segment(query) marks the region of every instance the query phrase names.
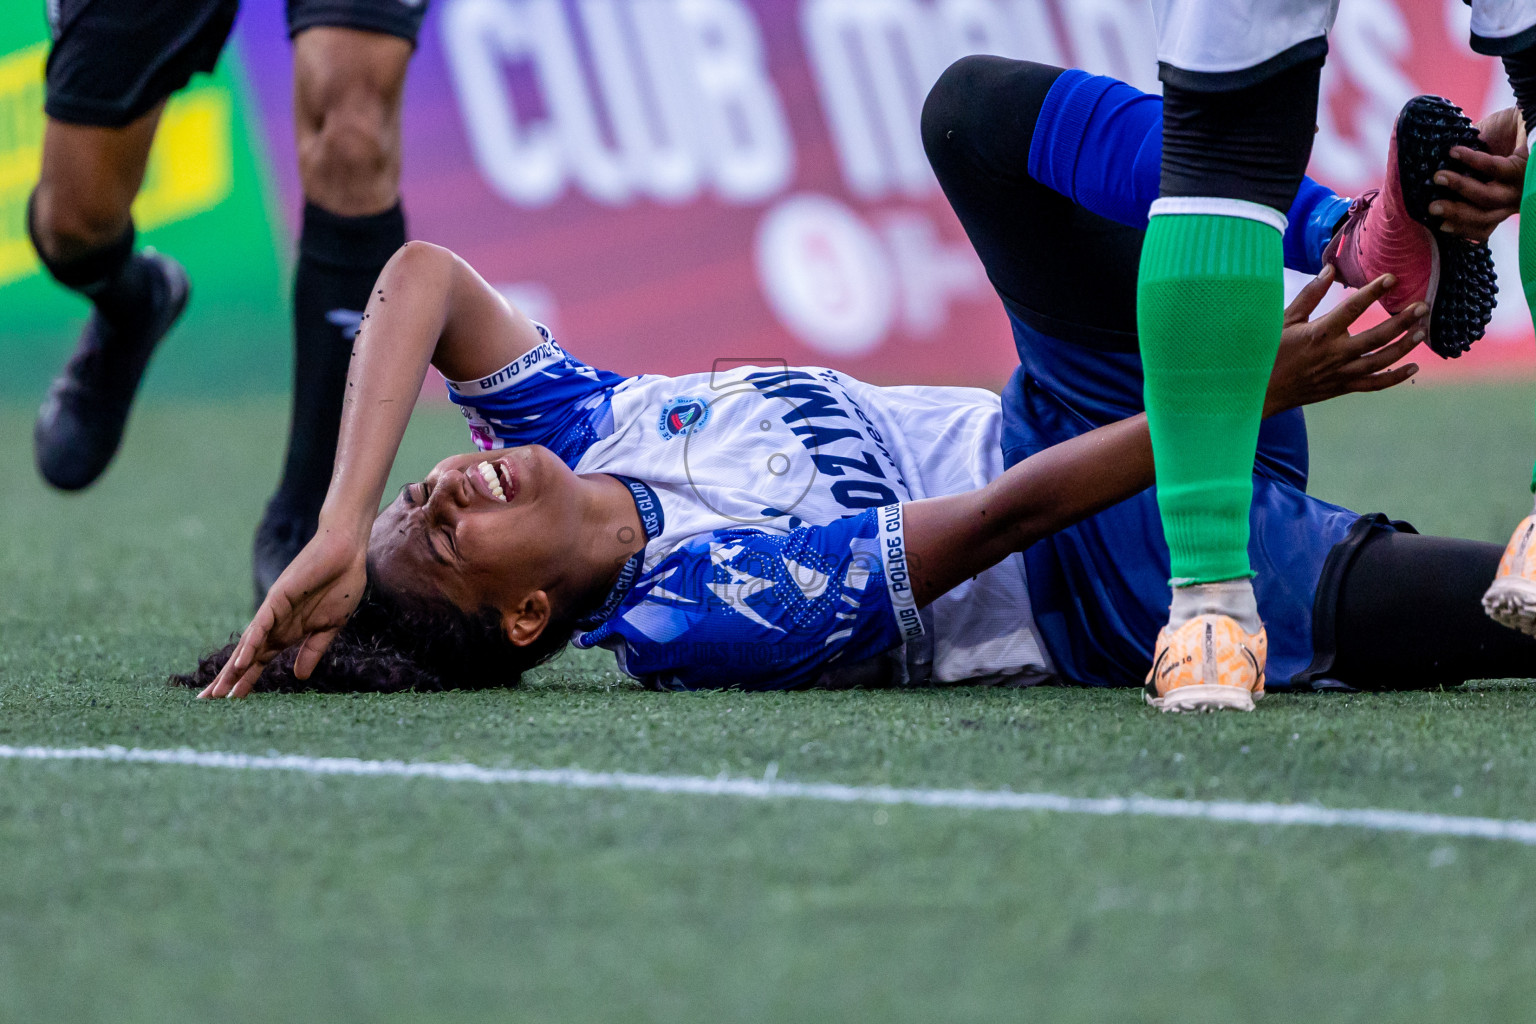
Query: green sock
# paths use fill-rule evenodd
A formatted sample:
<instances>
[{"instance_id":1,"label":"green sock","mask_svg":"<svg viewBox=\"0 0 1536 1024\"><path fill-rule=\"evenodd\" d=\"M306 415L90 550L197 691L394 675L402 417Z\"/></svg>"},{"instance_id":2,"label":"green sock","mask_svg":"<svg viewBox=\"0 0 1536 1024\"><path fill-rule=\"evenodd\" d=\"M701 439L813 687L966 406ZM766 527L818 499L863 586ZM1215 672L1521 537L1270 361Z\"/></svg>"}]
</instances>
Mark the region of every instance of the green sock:
<instances>
[{"instance_id":1,"label":"green sock","mask_svg":"<svg viewBox=\"0 0 1536 1024\"><path fill-rule=\"evenodd\" d=\"M1247 550L1254 459L1265 394L1279 345L1284 307L1282 233L1272 224L1236 216L1180 213L1153 215L1146 234L1138 284L1138 327L1145 372L1145 396L1157 469L1157 493L1175 586L1251 576Z\"/></svg>"},{"instance_id":2,"label":"green sock","mask_svg":"<svg viewBox=\"0 0 1536 1024\"><path fill-rule=\"evenodd\" d=\"M1520 214L1519 235L1519 268L1524 294L1534 322L1536 322L1536 162L1528 163L1524 183ZM1536 493L1536 468L1533 468L1532 491Z\"/></svg>"}]
</instances>

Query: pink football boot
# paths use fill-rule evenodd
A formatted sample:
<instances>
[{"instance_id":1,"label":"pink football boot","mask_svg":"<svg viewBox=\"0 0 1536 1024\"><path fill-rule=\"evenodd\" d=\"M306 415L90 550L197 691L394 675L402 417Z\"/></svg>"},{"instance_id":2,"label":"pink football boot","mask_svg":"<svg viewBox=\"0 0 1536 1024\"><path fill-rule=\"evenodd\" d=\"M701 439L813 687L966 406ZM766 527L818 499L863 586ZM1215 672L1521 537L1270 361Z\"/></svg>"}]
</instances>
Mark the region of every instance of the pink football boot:
<instances>
[{"instance_id":1,"label":"pink football boot","mask_svg":"<svg viewBox=\"0 0 1536 1024\"><path fill-rule=\"evenodd\" d=\"M1450 101L1430 95L1410 99L1398 117L1390 144L1385 185L1358 197L1324 253L1324 261L1334 265L1343 284L1356 289L1389 272L1397 278L1397 285L1380 302L1393 315L1421 300L1430 306L1427 346L1443 358L1455 358L1482 337L1493 312L1498 285L1488 247L1439 231L1440 219L1428 214L1431 202L1452 197L1450 191L1433 183L1434 175L1443 169L1466 170L1447 155L1453 146L1486 149L1469 119Z\"/></svg>"}]
</instances>

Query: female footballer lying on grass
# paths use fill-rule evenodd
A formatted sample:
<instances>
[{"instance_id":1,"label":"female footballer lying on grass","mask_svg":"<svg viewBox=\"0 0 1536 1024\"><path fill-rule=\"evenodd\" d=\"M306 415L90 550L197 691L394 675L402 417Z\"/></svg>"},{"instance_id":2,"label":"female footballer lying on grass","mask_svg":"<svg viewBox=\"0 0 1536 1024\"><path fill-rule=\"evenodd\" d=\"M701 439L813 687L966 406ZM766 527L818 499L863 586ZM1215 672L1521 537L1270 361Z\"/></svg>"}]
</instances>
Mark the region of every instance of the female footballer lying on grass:
<instances>
[{"instance_id":1,"label":"female footballer lying on grass","mask_svg":"<svg viewBox=\"0 0 1536 1024\"><path fill-rule=\"evenodd\" d=\"M1132 314L1140 231L1093 213L1032 177L1031 147L1094 144L1039 133L1060 69L990 58L957 64L936 86L923 118L934 169L1008 308L1022 363L1003 395L954 387L874 387L827 368L731 365L684 377L624 377L580 363L447 250L418 242L401 249L380 277L356 343L334 475L315 538L276 583L243 637L179 680L214 698L268 689L392 690L502 686L571 643L612 649L626 673L656 688L747 688L1045 681L1128 686L1148 679L1151 637L1169 609L1168 560L1157 513ZM1154 706L1251 706L1265 683L1233 685L1235 661L1261 664L1269 642L1270 687L1415 687L1536 671L1536 643L1489 622L1477 604L1500 559L1497 546L1419 536L1381 516L1362 516L1307 496L1304 404L1399 384L1417 371L1401 361L1431 324L1422 291L1376 327L1348 333L1373 301L1401 299L1401 278L1377 275L1326 316L1308 319L1340 272L1328 267L1291 304L1255 470L1252 545L1268 639L1206 635L1174 685L1146 683ZM443 373L481 451L448 458L374 514L429 362ZM1489 228L1519 201L1506 185L1455 209ZM1363 215L1347 204L1295 262L1316 272L1324 246ZM1468 284L1441 280L1442 297Z\"/></svg>"}]
</instances>

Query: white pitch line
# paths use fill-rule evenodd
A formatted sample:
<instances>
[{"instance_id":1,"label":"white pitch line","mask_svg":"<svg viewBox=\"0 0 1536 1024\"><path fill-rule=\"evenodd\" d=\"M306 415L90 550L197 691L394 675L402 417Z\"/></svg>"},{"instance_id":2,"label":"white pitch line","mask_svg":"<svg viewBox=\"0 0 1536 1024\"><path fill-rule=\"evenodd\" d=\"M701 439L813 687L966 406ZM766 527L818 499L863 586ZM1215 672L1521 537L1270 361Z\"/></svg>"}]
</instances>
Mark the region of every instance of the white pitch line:
<instances>
[{"instance_id":1,"label":"white pitch line","mask_svg":"<svg viewBox=\"0 0 1536 1024\"><path fill-rule=\"evenodd\" d=\"M548 786L558 788L729 797L759 800L804 800L835 803L917 806L952 809L1047 812L1104 816L1141 816L1276 826L1342 827L1440 837L1483 838L1536 846L1536 822L1377 809L1335 809L1309 804L1161 799L1142 796L1094 798L1000 790L918 789L782 781L767 779L656 775L564 769L488 768L474 764L211 752L188 749L144 749L115 746L67 748L0 746L0 761L78 761L181 766L250 771L289 772L320 776L422 778L453 782Z\"/></svg>"}]
</instances>

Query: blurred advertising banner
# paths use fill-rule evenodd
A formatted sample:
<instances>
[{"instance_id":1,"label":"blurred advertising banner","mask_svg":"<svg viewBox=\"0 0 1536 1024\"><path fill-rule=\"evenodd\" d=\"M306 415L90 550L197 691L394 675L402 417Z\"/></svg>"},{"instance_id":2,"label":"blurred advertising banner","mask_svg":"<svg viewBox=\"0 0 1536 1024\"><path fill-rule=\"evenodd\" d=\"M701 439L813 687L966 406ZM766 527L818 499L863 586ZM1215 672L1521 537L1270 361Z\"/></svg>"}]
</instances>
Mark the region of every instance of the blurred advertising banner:
<instances>
[{"instance_id":1,"label":"blurred advertising banner","mask_svg":"<svg viewBox=\"0 0 1536 1024\"><path fill-rule=\"evenodd\" d=\"M409 79L404 121L404 194L411 235L452 247L585 360L624 372L687 372L726 358L831 364L877 382L1001 383L1015 363L1003 313L928 169L917 127L923 97L942 69L962 54L988 52L1089 68L1157 90L1152 31L1146 0L432 0ZM1415 92L1448 94L1476 116L1510 102L1500 66L1467 49L1467 12L1460 0L1343 0L1332 44L1313 164L1314 175L1347 194L1378 184L1395 111ZM164 224L209 224L226 206L272 211L286 262L301 203L291 129L291 56L279 0L248 0L220 75L197 88L225 90L224 141L172 153L166 166L223 158L232 170ZM20 216L36 157L6 134L35 113L41 34L15 48L30 64L9 80L0 62L0 98L13 120L0 122L0 304L38 309L0 324L0 351L58 361L80 304L57 296L26 259ZM252 230L220 227L222 274L247 274L276 307L233 336L205 342L263 353L266 376L280 386L286 350L284 295ZM1536 362L1516 276L1515 233L1507 226L1494 240L1507 298L1489 338L1458 362L1428 367L1431 373L1527 372ZM201 302L234 302L203 287L211 271L191 266ZM242 174L243 152L257 155L253 174ZM177 345L196 369L195 344Z\"/></svg>"},{"instance_id":2,"label":"blurred advertising banner","mask_svg":"<svg viewBox=\"0 0 1536 1024\"><path fill-rule=\"evenodd\" d=\"M252 385L269 390L286 385L288 354L283 264L290 242L275 234L261 140L264 135L244 98L244 73L238 55L230 49L212 76L201 76L167 104L133 215L145 242L177 256L193 276L192 300L183 323L163 348L150 375L151 386L183 393L236 394ZM10 4L0 22L0 366L0 395L37 401L73 346L88 308L83 300L53 283L37 262L26 232L26 205L40 168L43 134L43 71L48 49L43 3Z\"/></svg>"}]
</instances>

